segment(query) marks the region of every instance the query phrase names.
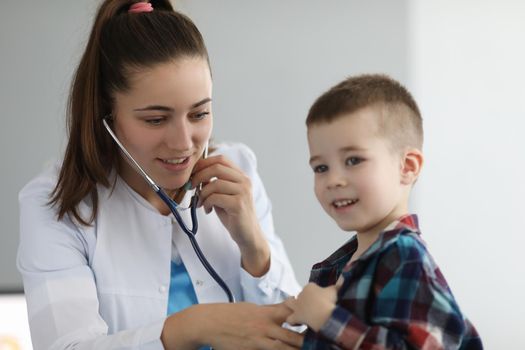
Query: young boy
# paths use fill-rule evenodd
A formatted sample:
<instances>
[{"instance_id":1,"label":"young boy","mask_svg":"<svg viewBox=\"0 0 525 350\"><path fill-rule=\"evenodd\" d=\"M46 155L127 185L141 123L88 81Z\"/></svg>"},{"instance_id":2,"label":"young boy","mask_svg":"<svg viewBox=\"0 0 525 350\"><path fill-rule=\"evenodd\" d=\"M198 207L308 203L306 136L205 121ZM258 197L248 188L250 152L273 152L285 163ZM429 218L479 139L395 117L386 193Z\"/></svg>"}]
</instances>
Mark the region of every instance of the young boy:
<instances>
[{"instance_id":1,"label":"young boy","mask_svg":"<svg viewBox=\"0 0 525 350\"><path fill-rule=\"evenodd\" d=\"M343 230L358 232L349 241L324 261L313 266L309 283L297 297L286 302L293 312L286 321L291 324L305 324L309 326L302 349L482 349L481 341L474 328L461 312L444 278L420 237L417 216L408 214L409 193L419 174L423 163L422 145L423 141L422 121L418 107L409 92L397 82L384 75L362 75L345 80L320 96L310 109L306 122L310 155L310 164L315 174L315 194L323 208Z\"/></svg>"}]
</instances>

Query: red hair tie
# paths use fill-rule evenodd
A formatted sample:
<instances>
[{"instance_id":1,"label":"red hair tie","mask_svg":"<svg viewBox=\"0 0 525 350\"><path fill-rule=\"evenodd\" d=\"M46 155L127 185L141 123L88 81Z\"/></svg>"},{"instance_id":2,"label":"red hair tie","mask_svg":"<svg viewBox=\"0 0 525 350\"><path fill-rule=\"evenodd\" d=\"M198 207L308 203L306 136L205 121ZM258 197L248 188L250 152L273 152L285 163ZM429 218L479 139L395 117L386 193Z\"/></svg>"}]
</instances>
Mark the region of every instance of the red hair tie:
<instances>
[{"instance_id":1,"label":"red hair tie","mask_svg":"<svg viewBox=\"0 0 525 350\"><path fill-rule=\"evenodd\" d=\"M151 3L147 2L137 2L130 6L128 13L135 13L152 12L153 10Z\"/></svg>"}]
</instances>

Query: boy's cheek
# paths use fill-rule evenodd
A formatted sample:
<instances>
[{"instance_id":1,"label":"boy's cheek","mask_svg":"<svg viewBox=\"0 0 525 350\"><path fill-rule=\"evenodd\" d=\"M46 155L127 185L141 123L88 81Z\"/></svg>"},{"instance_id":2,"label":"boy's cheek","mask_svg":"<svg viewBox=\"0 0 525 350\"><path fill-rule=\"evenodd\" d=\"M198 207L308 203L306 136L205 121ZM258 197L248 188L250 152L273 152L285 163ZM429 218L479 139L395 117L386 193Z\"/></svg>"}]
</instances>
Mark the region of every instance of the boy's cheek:
<instances>
[{"instance_id":1,"label":"boy's cheek","mask_svg":"<svg viewBox=\"0 0 525 350\"><path fill-rule=\"evenodd\" d=\"M321 205L326 212L327 210L327 200L323 198L323 193L316 190L315 193L317 200Z\"/></svg>"},{"instance_id":2,"label":"boy's cheek","mask_svg":"<svg viewBox=\"0 0 525 350\"><path fill-rule=\"evenodd\" d=\"M323 199L323 195L324 191L322 191L322 185L319 180L314 180L314 192L318 201L322 203Z\"/></svg>"}]
</instances>

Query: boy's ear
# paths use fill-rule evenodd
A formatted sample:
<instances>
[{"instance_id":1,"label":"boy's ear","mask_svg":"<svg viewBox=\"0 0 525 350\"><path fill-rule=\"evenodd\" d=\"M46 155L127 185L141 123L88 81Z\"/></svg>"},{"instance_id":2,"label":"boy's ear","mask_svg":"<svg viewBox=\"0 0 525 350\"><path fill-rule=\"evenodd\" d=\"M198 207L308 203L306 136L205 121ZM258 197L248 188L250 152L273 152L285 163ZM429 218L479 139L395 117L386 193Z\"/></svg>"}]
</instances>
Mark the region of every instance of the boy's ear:
<instances>
[{"instance_id":1,"label":"boy's ear","mask_svg":"<svg viewBox=\"0 0 525 350\"><path fill-rule=\"evenodd\" d=\"M410 185L414 184L418 177L420 172L423 165L424 158L422 152L418 149L414 148L406 150L402 159L401 172L401 183L405 185Z\"/></svg>"}]
</instances>

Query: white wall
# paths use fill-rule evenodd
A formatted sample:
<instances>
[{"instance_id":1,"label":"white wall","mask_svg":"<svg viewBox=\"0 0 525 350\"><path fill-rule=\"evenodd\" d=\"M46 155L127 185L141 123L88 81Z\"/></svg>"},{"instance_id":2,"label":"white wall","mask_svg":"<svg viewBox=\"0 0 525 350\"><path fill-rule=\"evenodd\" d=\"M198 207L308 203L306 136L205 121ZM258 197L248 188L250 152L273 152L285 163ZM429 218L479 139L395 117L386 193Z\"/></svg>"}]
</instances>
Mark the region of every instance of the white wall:
<instances>
[{"instance_id":1,"label":"white wall","mask_svg":"<svg viewBox=\"0 0 525 350\"><path fill-rule=\"evenodd\" d=\"M78 60L86 35L89 20L95 8L94 2L86 0L41 2L26 0L2 0L0 15L0 109L2 124L0 128L1 189L0 208L0 221L2 228L0 235L0 290L19 290L21 286L20 278L15 267L16 248L18 243L18 204L17 195L22 186L26 183L42 169L45 163L61 157L61 148L64 138L64 114L68 90L72 72Z\"/></svg>"},{"instance_id":2,"label":"white wall","mask_svg":"<svg viewBox=\"0 0 525 350\"><path fill-rule=\"evenodd\" d=\"M410 54L411 84L424 116L426 165L418 189L417 203L422 223L424 235L464 311L474 322L482 336L487 349L525 349L525 338L521 333L525 324L523 293L525 289L525 266L523 259L524 233L523 224L525 188L525 65L525 2L508 0L496 1L464 0L414 1L411 7Z\"/></svg>"}]
</instances>

